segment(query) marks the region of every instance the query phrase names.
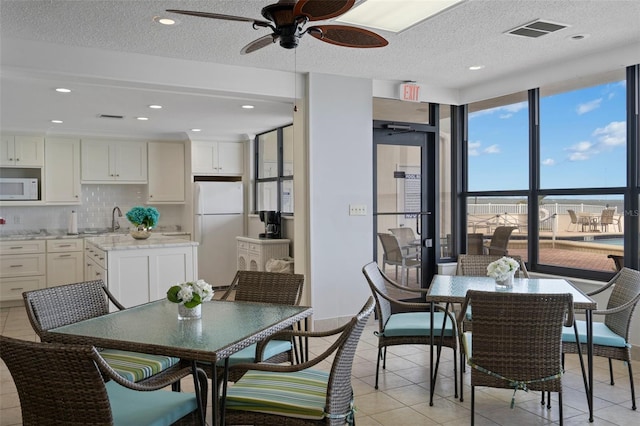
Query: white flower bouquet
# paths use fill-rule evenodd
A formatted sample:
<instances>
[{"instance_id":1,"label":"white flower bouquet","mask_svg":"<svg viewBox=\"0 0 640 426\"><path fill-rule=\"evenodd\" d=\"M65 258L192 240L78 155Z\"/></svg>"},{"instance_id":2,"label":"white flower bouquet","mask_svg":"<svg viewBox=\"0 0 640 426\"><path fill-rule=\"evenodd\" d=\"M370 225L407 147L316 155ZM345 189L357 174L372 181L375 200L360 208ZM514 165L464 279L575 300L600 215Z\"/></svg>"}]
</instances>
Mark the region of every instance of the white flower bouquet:
<instances>
[{"instance_id":1,"label":"white flower bouquet","mask_svg":"<svg viewBox=\"0 0 640 426\"><path fill-rule=\"evenodd\" d=\"M513 276L520 266L518 261L510 257L505 256L495 261L490 263L487 267L487 275L494 278L497 281L504 281L508 280L510 276Z\"/></svg>"},{"instance_id":2,"label":"white flower bouquet","mask_svg":"<svg viewBox=\"0 0 640 426\"><path fill-rule=\"evenodd\" d=\"M200 279L194 282L190 282L180 283L170 288L167 292L167 299L172 302L182 304L188 308L194 308L203 302L210 301L214 295L214 291L211 285L207 283L204 280Z\"/></svg>"}]
</instances>

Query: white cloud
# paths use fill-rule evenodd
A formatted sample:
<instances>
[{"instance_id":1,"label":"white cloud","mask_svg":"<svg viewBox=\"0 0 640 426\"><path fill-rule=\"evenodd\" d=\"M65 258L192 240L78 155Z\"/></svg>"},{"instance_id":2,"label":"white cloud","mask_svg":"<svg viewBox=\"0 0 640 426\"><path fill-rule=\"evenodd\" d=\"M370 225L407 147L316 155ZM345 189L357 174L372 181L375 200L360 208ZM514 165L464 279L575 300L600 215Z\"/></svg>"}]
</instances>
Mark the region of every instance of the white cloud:
<instances>
[{"instance_id":1,"label":"white cloud","mask_svg":"<svg viewBox=\"0 0 640 426\"><path fill-rule=\"evenodd\" d=\"M614 146L620 146L626 144L626 122L622 121L623 122L611 122L606 126L602 128L598 128L592 133L598 140L601 144L609 147Z\"/></svg>"},{"instance_id":2,"label":"white cloud","mask_svg":"<svg viewBox=\"0 0 640 426\"><path fill-rule=\"evenodd\" d=\"M496 144L494 144L484 149L483 152L489 154L493 154L500 153L500 150L498 145Z\"/></svg>"},{"instance_id":3,"label":"white cloud","mask_svg":"<svg viewBox=\"0 0 640 426\"><path fill-rule=\"evenodd\" d=\"M468 155L471 156L478 156L480 155L479 150L480 145L481 147L481 143L479 142L469 142L468 145Z\"/></svg>"},{"instance_id":4,"label":"white cloud","mask_svg":"<svg viewBox=\"0 0 640 426\"><path fill-rule=\"evenodd\" d=\"M570 152L568 157L569 161L583 161L589 159L592 155L597 153L597 150L594 149L594 145L588 141L582 141L577 143L565 149Z\"/></svg>"},{"instance_id":5,"label":"white cloud","mask_svg":"<svg viewBox=\"0 0 640 426\"><path fill-rule=\"evenodd\" d=\"M580 115L584 114L593 110L599 108L600 105L603 99L602 98L598 98L598 99L578 105L576 109L577 114Z\"/></svg>"},{"instance_id":6,"label":"white cloud","mask_svg":"<svg viewBox=\"0 0 640 426\"><path fill-rule=\"evenodd\" d=\"M554 166L555 164L555 160L551 158L547 158L542 161L542 165L547 166Z\"/></svg>"},{"instance_id":7,"label":"white cloud","mask_svg":"<svg viewBox=\"0 0 640 426\"><path fill-rule=\"evenodd\" d=\"M590 156L582 152L573 152L575 153L571 153L568 158L569 158L570 161L581 161L588 160Z\"/></svg>"}]
</instances>

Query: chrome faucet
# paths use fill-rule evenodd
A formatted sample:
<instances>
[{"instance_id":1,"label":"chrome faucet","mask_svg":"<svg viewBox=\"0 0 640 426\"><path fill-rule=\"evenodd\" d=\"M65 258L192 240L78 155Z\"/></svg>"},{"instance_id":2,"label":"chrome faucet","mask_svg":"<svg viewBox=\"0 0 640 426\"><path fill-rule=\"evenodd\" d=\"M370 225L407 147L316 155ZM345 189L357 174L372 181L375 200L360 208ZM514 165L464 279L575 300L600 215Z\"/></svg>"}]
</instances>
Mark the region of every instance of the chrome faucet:
<instances>
[{"instance_id":1,"label":"chrome faucet","mask_svg":"<svg viewBox=\"0 0 640 426\"><path fill-rule=\"evenodd\" d=\"M118 217L122 217L123 216L121 211L119 207L117 205L112 211L112 231L116 232L115 231L120 228L119 222L118 221L115 216L116 212L118 213Z\"/></svg>"}]
</instances>

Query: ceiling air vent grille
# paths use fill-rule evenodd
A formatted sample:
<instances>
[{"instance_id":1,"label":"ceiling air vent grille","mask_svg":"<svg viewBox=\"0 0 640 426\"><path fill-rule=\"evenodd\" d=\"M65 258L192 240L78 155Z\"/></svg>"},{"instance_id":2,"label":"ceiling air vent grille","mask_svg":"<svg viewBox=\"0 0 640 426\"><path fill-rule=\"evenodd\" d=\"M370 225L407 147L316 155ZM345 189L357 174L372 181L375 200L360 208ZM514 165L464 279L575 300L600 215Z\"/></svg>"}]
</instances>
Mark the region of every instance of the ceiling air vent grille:
<instances>
[{"instance_id":1,"label":"ceiling air vent grille","mask_svg":"<svg viewBox=\"0 0 640 426\"><path fill-rule=\"evenodd\" d=\"M110 119L123 119L124 117L125 116L121 115L103 114L101 114L97 116L99 117L97 118Z\"/></svg>"},{"instance_id":2,"label":"ceiling air vent grille","mask_svg":"<svg viewBox=\"0 0 640 426\"><path fill-rule=\"evenodd\" d=\"M537 20L532 22L518 27L508 31L505 33L508 34L532 38L536 38L547 34L561 30L568 27L569 25L540 20Z\"/></svg>"}]
</instances>

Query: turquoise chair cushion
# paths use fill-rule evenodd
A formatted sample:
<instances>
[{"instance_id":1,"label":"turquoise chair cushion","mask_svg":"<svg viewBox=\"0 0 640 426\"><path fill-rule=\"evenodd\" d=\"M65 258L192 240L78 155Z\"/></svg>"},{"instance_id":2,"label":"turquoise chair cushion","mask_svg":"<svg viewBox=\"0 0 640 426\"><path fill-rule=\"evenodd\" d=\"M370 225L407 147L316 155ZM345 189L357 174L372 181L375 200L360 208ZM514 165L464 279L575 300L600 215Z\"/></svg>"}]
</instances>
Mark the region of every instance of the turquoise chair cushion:
<instances>
[{"instance_id":1,"label":"turquoise chair cushion","mask_svg":"<svg viewBox=\"0 0 640 426\"><path fill-rule=\"evenodd\" d=\"M274 356L292 349L292 345L290 341L276 340L270 340L267 344L263 352L263 359L268 359ZM251 363L255 362L256 344L253 344L233 354L229 358L229 365L232 365L240 363ZM224 366L224 360L223 360L217 362L217 366Z\"/></svg>"},{"instance_id":2,"label":"turquoise chair cushion","mask_svg":"<svg viewBox=\"0 0 640 426\"><path fill-rule=\"evenodd\" d=\"M257 412L306 419L323 419L324 413L329 373L312 369L306 369L301 371L285 373L249 370L241 379L228 389L226 403L227 409Z\"/></svg>"},{"instance_id":3,"label":"turquoise chair cushion","mask_svg":"<svg viewBox=\"0 0 640 426\"><path fill-rule=\"evenodd\" d=\"M615 333L611 330L602 322L593 322L593 343L601 346L618 347L627 347L628 345L624 338ZM564 342L576 343L576 341L573 326L569 327L563 327L562 340ZM578 320L576 323L578 330L579 339L581 343L586 343L586 322Z\"/></svg>"},{"instance_id":4,"label":"turquoise chair cushion","mask_svg":"<svg viewBox=\"0 0 640 426\"><path fill-rule=\"evenodd\" d=\"M137 382L150 377L178 363L181 359L172 357L139 353L109 349L105 349L99 352L109 365L119 374L130 381Z\"/></svg>"},{"instance_id":5,"label":"turquoise chair cushion","mask_svg":"<svg viewBox=\"0 0 640 426\"><path fill-rule=\"evenodd\" d=\"M406 313L397 313L390 316L385 325L383 335L387 337L416 336L428 336L430 332L430 312L408 312ZM444 312L434 312L434 335L440 336L443 320ZM454 327L453 323L449 317L447 317L444 330L444 336L454 336Z\"/></svg>"},{"instance_id":6,"label":"turquoise chair cushion","mask_svg":"<svg viewBox=\"0 0 640 426\"><path fill-rule=\"evenodd\" d=\"M114 425L119 426L143 425L150 426L167 426L172 424L197 408L197 401L194 393L173 392L165 390L151 391L137 391L124 387L113 381L109 381L105 384L111 407Z\"/></svg>"}]
</instances>

